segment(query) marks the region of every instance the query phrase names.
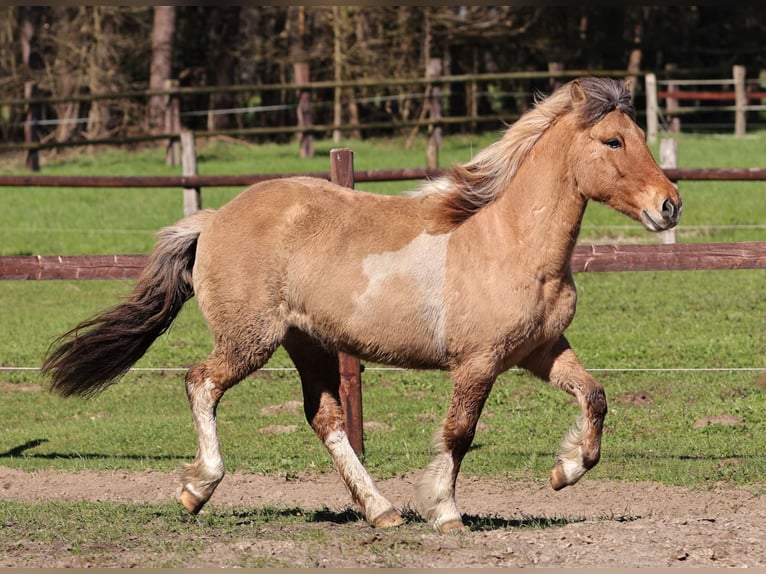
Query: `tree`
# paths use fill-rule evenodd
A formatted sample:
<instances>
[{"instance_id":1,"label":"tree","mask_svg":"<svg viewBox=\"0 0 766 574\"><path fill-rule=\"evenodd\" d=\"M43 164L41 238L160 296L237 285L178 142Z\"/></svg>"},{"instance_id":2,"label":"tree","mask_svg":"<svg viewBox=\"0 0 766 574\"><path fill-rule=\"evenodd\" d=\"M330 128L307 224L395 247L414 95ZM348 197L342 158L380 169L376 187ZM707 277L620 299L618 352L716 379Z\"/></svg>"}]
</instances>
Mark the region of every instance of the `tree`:
<instances>
[{"instance_id":1,"label":"tree","mask_svg":"<svg viewBox=\"0 0 766 574\"><path fill-rule=\"evenodd\" d=\"M236 72L238 57L236 46L238 46L240 6L225 6L208 7L208 60L207 81L208 85L226 86L237 83ZM210 110L232 108L234 101L233 94L226 92L210 94ZM208 130L224 129L231 126L231 116L227 114L212 114L208 116Z\"/></svg>"},{"instance_id":2,"label":"tree","mask_svg":"<svg viewBox=\"0 0 766 574\"><path fill-rule=\"evenodd\" d=\"M166 87L166 82L172 78L172 67L174 40L176 25L176 11L175 6L155 6L154 8L151 38L151 54L149 88L153 90L160 90ZM151 132L160 132L164 130L164 116L167 103L167 96L156 95L149 98L148 127Z\"/></svg>"}]
</instances>

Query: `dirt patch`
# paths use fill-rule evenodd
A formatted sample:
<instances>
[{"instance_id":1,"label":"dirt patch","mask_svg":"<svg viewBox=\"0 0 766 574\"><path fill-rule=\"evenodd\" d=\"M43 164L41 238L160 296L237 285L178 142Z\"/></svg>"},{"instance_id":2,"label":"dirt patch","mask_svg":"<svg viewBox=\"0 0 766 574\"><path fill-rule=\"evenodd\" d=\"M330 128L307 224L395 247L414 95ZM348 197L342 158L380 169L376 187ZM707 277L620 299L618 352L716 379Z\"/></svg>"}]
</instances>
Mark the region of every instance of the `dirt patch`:
<instances>
[{"instance_id":1,"label":"dirt patch","mask_svg":"<svg viewBox=\"0 0 766 574\"><path fill-rule=\"evenodd\" d=\"M320 524L327 533L327 541L313 545L309 536L261 533L256 538L231 542L209 531L205 538L216 550L192 561L189 566L234 565L250 552L297 566L316 567L379 566L392 565L418 567L441 566L513 567L538 565L555 566L766 566L766 495L766 485L747 488L712 487L701 491L646 482L630 483L585 479L578 485L556 493L546 484L529 481L515 482L461 476L458 483L458 501L470 527L466 533L441 535L416 520L394 529L373 529L358 519L340 523L332 519ZM179 478L173 473L147 472L26 472L0 467L0 500L31 502L73 500L156 503L174 500ZM288 477L234 472L226 476L211 500L207 512L226 507L262 508L266 506L345 513L350 507L349 497L336 474L304 474ZM396 506L412 516L415 473L379 482L379 487ZM131 553L115 552L108 564L118 566L150 564L151 558L134 549ZM35 565L37 558L31 554L0 559L0 566Z\"/></svg>"},{"instance_id":2,"label":"dirt patch","mask_svg":"<svg viewBox=\"0 0 766 574\"><path fill-rule=\"evenodd\" d=\"M617 403L625 406L636 407L644 407L653 404L653 397L648 391L639 391L637 392L624 392L616 396Z\"/></svg>"},{"instance_id":3,"label":"dirt patch","mask_svg":"<svg viewBox=\"0 0 766 574\"><path fill-rule=\"evenodd\" d=\"M739 426L745 425L744 424L743 420L739 417L732 415L713 415L700 418L693 423L693 429L701 428L712 425Z\"/></svg>"}]
</instances>

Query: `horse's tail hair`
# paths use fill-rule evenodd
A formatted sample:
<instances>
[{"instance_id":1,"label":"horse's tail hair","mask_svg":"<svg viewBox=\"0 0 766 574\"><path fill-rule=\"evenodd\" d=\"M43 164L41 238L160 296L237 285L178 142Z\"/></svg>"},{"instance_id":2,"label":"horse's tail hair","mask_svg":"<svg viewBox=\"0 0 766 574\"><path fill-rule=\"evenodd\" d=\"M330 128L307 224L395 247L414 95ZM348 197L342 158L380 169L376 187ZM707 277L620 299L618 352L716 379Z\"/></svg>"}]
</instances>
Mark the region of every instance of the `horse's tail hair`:
<instances>
[{"instance_id":1,"label":"horse's tail hair","mask_svg":"<svg viewBox=\"0 0 766 574\"><path fill-rule=\"evenodd\" d=\"M96 394L121 378L136 361L140 359L156 339L168 329L186 301L194 295L192 273L198 238L205 223L214 212L204 209L159 232L156 245L129 296L122 302L81 323L55 340L49 349L40 372L52 378L51 390L64 396L76 395L89 396Z\"/></svg>"}]
</instances>

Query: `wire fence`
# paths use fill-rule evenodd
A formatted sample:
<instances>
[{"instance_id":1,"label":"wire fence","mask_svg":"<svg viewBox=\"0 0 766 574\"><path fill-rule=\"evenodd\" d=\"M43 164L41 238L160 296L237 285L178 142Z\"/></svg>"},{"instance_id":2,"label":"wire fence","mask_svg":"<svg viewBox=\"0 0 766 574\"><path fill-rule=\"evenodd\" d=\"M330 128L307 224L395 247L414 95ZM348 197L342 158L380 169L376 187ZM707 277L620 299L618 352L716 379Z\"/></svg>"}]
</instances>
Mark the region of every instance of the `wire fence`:
<instances>
[{"instance_id":1,"label":"wire fence","mask_svg":"<svg viewBox=\"0 0 766 574\"><path fill-rule=\"evenodd\" d=\"M608 367L588 367L587 370L591 372L759 372L766 371L766 366L759 367ZM127 372L187 372L190 367L133 367ZM364 372L414 372L419 370L396 367L383 367L364 367ZM0 366L0 372L38 372L41 367L27 366ZM258 372L297 372L296 367L261 367ZM512 367L505 372L527 372L520 368Z\"/></svg>"}]
</instances>

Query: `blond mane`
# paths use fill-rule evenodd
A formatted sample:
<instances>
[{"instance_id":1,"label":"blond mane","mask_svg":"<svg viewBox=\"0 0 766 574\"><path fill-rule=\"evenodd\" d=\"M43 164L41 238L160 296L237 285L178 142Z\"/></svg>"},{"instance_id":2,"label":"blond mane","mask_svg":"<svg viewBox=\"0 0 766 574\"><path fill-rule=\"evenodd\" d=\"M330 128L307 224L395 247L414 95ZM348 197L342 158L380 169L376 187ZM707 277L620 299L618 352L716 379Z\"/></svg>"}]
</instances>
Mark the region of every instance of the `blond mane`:
<instances>
[{"instance_id":1,"label":"blond mane","mask_svg":"<svg viewBox=\"0 0 766 574\"><path fill-rule=\"evenodd\" d=\"M521 165L543 133L561 116L573 111L578 114L578 124L583 127L594 124L612 110L622 111L635 120L635 111L632 105L629 92L623 82L611 79L587 77L571 81L560 88L547 98L538 97L532 110L523 115L505 131L503 137L482 150L470 162L453 166L443 176L425 183L415 193L422 199L425 210L424 216L428 220L431 231L446 231L455 227L479 210L493 202L509 185Z\"/></svg>"}]
</instances>

